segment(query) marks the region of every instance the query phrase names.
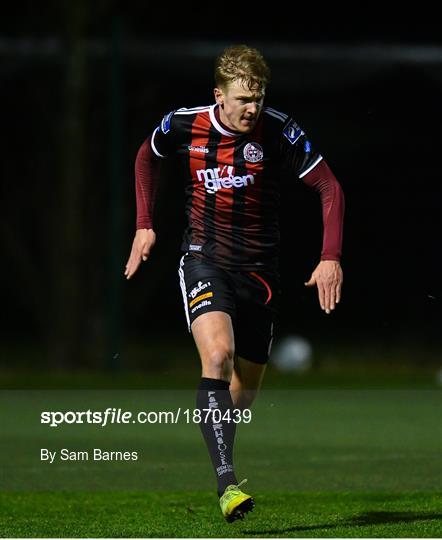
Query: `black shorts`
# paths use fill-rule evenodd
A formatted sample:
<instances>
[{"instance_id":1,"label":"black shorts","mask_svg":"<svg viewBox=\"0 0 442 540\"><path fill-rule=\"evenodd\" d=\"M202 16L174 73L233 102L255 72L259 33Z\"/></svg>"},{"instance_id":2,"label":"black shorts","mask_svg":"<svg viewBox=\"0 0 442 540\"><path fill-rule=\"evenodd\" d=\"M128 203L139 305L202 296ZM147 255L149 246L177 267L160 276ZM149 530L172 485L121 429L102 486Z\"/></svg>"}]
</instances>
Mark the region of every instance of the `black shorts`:
<instances>
[{"instance_id":1,"label":"black shorts","mask_svg":"<svg viewBox=\"0 0 442 540\"><path fill-rule=\"evenodd\" d=\"M235 342L235 354L255 363L264 364L268 361L273 337L273 328L278 312L280 293L279 277L277 274L259 270L254 272L225 270L216 265L196 258L187 252L181 259L179 270L180 281L189 333L192 322L201 314L213 311L221 311L230 315L232 320Z\"/></svg>"}]
</instances>

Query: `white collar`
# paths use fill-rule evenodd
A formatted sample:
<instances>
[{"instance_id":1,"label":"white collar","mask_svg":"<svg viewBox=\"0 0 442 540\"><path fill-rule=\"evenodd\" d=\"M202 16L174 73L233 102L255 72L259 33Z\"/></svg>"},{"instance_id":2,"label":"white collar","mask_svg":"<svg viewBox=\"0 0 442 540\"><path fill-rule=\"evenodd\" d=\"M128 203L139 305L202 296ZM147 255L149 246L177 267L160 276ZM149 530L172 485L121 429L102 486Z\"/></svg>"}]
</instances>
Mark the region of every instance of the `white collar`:
<instances>
[{"instance_id":1,"label":"white collar","mask_svg":"<svg viewBox=\"0 0 442 540\"><path fill-rule=\"evenodd\" d=\"M215 112L215 108L219 105L215 103L210 107L209 112L210 119L213 125L217 131L226 136L235 137L237 137L241 135L240 133L237 133L226 130L219 122L216 117Z\"/></svg>"}]
</instances>

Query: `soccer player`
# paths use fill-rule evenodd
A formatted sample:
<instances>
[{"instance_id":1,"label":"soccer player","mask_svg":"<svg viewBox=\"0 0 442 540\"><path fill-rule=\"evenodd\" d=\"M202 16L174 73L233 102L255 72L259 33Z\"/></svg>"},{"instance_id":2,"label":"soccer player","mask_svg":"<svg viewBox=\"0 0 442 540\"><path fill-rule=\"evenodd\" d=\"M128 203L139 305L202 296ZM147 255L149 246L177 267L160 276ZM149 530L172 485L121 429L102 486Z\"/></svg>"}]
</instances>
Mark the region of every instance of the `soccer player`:
<instances>
[{"instance_id":1,"label":"soccer player","mask_svg":"<svg viewBox=\"0 0 442 540\"><path fill-rule=\"evenodd\" d=\"M289 173L295 182L298 178L319 192L323 217L323 244L320 260L305 286L317 286L320 306L329 315L340 299L343 276L340 264L344 200L341 187L323 158L314 147L301 127L287 114L263 105L266 87L270 77L269 68L258 50L241 45L227 48L217 59L215 73L214 105L177 109L167 115L140 148L135 163L137 212L136 233L125 271L126 278L131 279L142 261L147 260L156 240L152 219L159 174L158 164L164 159L175 157L180 161L185 188L187 224L182 245L182 255L178 270L188 328L193 336L201 359L202 374L197 393L197 409L219 410L218 419L214 415L200 425L216 474L222 514L230 522L242 517L255 506L253 498L241 490L234 471L233 454L236 426L229 414L235 408L243 409L250 406L261 384L270 352L280 293L278 264L279 242L278 212L282 171Z\"/></svg>"}]
</instances>

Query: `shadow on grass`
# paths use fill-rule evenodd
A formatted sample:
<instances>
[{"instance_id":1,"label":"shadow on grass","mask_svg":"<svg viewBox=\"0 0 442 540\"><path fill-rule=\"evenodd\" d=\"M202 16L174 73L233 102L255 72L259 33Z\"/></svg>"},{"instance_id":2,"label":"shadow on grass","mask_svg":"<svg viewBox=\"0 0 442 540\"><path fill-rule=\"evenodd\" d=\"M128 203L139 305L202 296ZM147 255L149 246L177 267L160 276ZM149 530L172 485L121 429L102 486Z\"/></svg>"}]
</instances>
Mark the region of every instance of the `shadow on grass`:
<instances>
[{"instance_id":1,"label":"shadow on grass","mask_svg":"<svg viewBox=\"0 0 442 540\"><path fill-rule=\"evenodd\" d=\"M276 536L283 533L324 529L332 529L340 527L347 527L397 523L408 523L433 519L442 519L442 514L438 513L397 512L381 511L374 511L360 514L344 520L333 523L326 523L314 525L296 526L287 528L259 530L244 530L243 533L253 535L271 534Z\"/></svg>"}]
</instances>

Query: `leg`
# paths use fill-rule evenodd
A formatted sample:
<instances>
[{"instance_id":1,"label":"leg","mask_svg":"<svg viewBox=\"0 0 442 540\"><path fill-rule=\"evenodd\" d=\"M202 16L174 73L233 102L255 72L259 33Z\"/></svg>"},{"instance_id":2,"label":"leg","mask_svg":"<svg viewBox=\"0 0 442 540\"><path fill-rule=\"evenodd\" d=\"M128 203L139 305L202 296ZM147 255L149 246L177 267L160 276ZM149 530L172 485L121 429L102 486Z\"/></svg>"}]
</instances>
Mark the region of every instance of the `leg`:
<instances>
[{"instance_id":1,"label":"leg","mask_svg":"<svg viewBox=\"0 0 442 540\"><path fill-rule=\"evenodd\" d=\"M235 407L242 409L249 408L253 402L261 386L266 368L266 364L260 364L249 361L239 356L235 356L234 368L230 386L230 390Z\"/></svg>"},{"instance_id":2,"label":"leg","mask_svg":"<svg viewBox=\"0 0 442 540\"><path fill-rule=\"evenodd\" d=\"M253 508L253 498L239 489L233 466L233 451L236 428L236 424L228 419L234 406L229 388L233 373L235 341L232 320L236 313L235 306L235 295L229 275L219 268L186 255L181 259L179 273L187 321L199 353L202 367L202 377L198 388L196 408L201 411L205 410L201 416L199 425L209 453L217 479L221 510L227 521L235 521ZM214 412L207 416L207 410Z\"/></svg>"},{"instance_id":3,"label":"leg","mask_svg":"<svg viewBox=\"0 0 442 540\"><path fill-rule=\"evenodd\" d=\"M218 496L222 496L228 486L238 484L234 471L233 462L233 451L236 428L236 424L228 419L234 407L229 389L233 369L234 339L231 316L219 310L202 314L195 319L191 326L192 333L200 355L202 367L202 376L197 395L197 407L201 412L200 427L208 449L217 478L218 486ZM208 410L213 411L213 415L206 416Z\"/></svg>"},{"instance_id":4,"label":"leg","mask_svg":"<svg viewBox=\"0 0 442 540\"><path fill-rule=\"evenodd\" d=\"M212 311L201 315L192 322L191 329L200 356L202 367L202 377L214 379L219 379L230 382L233 370L234 342L234 337L231 319L229 314L219 311Z\"/></svg>"}]
</instances>

